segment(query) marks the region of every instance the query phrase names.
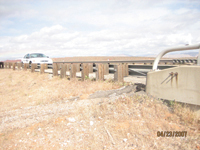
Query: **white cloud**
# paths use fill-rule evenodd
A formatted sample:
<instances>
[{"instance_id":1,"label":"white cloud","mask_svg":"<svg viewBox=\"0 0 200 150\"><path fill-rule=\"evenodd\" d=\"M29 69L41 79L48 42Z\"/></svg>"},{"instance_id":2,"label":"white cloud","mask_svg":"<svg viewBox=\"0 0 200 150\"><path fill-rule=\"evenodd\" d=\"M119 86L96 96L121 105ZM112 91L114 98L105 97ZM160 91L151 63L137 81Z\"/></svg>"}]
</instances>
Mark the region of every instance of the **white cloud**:
<instances>
[{"instance_id":1,"label":"white cloud","mask_svg":"<svg viewBox=\"0 0 200 150\"><path fill-rule=\"evenodd\" d=\"M157 53L161 50L168 47L187 44L191 39L191 43L195 43L200 42L200 20L199 22L200 11L198 8L200 5L199 1L191 1L187 0L181 1L167 1L163 2L156 0L137 1L133 0L124 0L126 1L112 0L108 1L102 0L93 1L89 0L57 1L16 1L3 2L1 8L2 15L0 17L0 29L5 35L0 35L0 58L7 57L11 54L15 54L19 57L30 51L40 51L52 57L64 56L117 55L127 54L132 55L142 55L148 53ZM188 35L191 35L190 39Z\"/></svg>"}]
</instances>

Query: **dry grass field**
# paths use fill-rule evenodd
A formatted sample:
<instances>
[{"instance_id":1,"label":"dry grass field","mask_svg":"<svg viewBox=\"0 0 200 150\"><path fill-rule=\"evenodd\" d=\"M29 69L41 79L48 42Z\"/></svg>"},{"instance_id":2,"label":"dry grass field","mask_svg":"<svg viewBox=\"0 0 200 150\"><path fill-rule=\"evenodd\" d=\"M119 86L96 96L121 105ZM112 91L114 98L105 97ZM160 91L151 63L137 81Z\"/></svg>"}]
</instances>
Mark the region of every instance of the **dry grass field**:
<instances>
[{"instance_id":1,"label":"dry grass field","mask_svg":"<svg viewBox=\"0 0 200 150\"><path fill-rule=\"evenodd\" d=\"M89 95L97 91L122 88L122 84L105 81L99 82L87 80L83 82L82 81L62 79L58 77L52 77L47 74L32 73L29 71L15 71L7 69L0 69L0 149L53 149L114 149L167 149L200 149L200 123L196 115L188 108L172 102L169 107L161 101L145 94L138 93L124 94L117 96L115 95L105 98L88 99ZM187 137L157 137L157 131L187 131Z\"/></svg>"}]
</instances>

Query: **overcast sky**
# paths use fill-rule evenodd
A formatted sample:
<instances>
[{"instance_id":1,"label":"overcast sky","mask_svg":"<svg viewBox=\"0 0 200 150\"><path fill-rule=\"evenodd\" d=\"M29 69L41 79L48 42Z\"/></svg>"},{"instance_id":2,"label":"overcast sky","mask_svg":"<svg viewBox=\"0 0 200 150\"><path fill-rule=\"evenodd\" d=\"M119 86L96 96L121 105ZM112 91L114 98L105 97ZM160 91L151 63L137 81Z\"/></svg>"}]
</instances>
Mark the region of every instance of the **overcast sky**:
<instances>
[{"instance_id":1,"label":"overcast sky","mask_svg":"<svg viewBox=\"0 0 200 150\"><path fill-rule=\"evenodd\" d=\"M51 57L86 56L100 56L125 55L138 56L154 54L158 54L162 50L174 46L184 45L190 43L194 44L200 42L200 0L113 0L41 0L0 0L0 60L11 58L23 57L26 53L33 52L41 52Z\"/></svg>"}]
</instances>

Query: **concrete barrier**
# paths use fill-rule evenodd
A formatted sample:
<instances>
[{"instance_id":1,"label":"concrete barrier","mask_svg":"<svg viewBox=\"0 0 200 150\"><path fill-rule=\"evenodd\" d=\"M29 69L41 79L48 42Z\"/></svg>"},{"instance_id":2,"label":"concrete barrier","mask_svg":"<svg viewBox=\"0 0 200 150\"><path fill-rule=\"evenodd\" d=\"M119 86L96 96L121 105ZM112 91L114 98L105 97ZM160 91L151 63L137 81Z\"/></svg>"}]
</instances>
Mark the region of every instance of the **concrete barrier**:
<instances>
[{"instance_id":1,"label":"concrete barrier","mask_svg":"<svg viewBox=\"0 0 200 150\"><path fill-rule=\"evenodd\" d=\"M158 98L169 100L174 100L180 102L188 103L189 104L200 105L200 66L179 66L181 67L176 67L168 69L157 71L148 72L147 76L146 87L146 92Z\"/></svg>"}]
</instances>

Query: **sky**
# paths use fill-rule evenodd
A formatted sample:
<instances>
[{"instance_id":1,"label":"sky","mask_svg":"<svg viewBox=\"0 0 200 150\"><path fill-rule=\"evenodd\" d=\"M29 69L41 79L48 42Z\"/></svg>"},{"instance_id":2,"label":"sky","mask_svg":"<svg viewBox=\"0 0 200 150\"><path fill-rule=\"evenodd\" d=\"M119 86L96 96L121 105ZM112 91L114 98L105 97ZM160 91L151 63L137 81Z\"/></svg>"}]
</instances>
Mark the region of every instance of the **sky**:
<instances>
[{"instance_id":1,"label":"sky","mask_svg":"<svg viewBox=\"0 0 200 150\"><path fill-rule=\"evenodd\" d=\"M139 56L156 55L164 49L175 46L182 46L186 44L193 44L200 43L200 0L0 0L0 60L11 59L17 59L23 57L26 53L40 52L45 54L52 58L59 57L86 56Z\"/></svg>"}]
</instances>

